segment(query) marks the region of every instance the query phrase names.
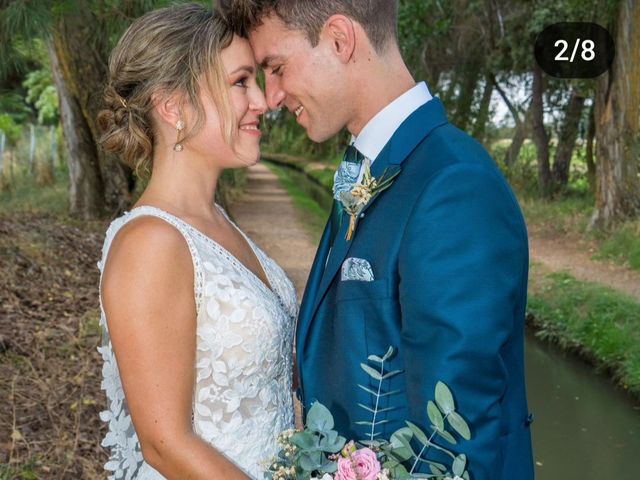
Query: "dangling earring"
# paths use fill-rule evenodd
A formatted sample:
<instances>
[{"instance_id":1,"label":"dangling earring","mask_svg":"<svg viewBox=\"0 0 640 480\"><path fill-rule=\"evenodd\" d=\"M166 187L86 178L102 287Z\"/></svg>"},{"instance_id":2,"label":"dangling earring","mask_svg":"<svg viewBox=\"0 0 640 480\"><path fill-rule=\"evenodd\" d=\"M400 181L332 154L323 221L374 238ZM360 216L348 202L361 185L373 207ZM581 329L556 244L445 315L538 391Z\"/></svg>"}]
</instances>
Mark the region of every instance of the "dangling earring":
<instances>
[{"instance_id":1,"label":"dangling earring","mask_svg":"<svg viewBox=\"0 0 640 480\"><path fill-rule=\"evenodd\" d=\"M176 142L173 147L174 152L179 152L183 151L183 146L181 142L180 144L182 131L184 130L185 126L184 122L182 120L178 120L176 123L175 127L177 131L177 138Z\"/></svg>"}]
</instances>

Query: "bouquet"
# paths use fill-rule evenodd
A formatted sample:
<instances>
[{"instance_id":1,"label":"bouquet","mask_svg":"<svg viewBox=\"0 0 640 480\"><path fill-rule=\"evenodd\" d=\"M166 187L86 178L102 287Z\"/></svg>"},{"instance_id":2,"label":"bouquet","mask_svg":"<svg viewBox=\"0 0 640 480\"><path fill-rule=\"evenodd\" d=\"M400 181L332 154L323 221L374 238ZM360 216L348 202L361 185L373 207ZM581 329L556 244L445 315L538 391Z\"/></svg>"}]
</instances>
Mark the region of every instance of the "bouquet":
<instances>
[{"instance_id":1,"label":"bouquet","mask_svg":"<svg viewBox=\"0 0 640 480\"><path fill-rule=\"evenodd\" d=\"M431 431L429 435L412 422L405 421L406 425L393 433L389 439L381 439L377 427L388 420L378 420L378 415L393 408L385 409L379 408L380 399L400 393L399 391L384 391L382 387L385 380L403 372L401 370L385 371L385 363L394 355L394 348L390 347L384 356L371 355L367 359L377 366L373 367L367 363L362 363L361 367L378 385L376 390L363 385L357 385L372 395L373 405L358 404L370 419L355 423L371 428L368 438L360 441L348 440L334 430L334 420L330 411L319 402L315 402L309 410L304 428L300 430L288 430L280 434L277 439L281 449L276 457L270 460L266 466L265 479L272 480L397 480L415 478L427 478L449 480L469 480L466 455L456 454L435 440L440 440L452 445L458 443L449 428L468 441L471 437L470 430L466 422L456 409L452 393L443 382L436 383L434 400L427 403L427 413ZM425 457L430 449L437 450L452 461L450 467ZM428 465L431 474L417 473L417 468L423 464Z\"/></svg>"}]
</instances>

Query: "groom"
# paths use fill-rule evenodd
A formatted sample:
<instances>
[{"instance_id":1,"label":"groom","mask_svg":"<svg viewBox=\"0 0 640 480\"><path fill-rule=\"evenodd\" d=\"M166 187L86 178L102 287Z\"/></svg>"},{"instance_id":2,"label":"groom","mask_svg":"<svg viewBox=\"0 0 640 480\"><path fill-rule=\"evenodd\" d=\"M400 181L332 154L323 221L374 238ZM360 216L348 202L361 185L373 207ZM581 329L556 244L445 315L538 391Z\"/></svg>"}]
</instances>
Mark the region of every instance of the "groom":
<instances>
[{"instance_id":1,"label":"groom","mask_svg":"<svg viewBox=\"0 0 640 480\"><path fill-rule=\"evenodd\" d=\"M269 108L288 108L313 141L322 142L346 127L354 138L337 173L333 213L323 234L302 302L297 331L297 357L302 400L306 411L316 399L328 407L335 417L337 429L348 438L364 439L371 428L355 422L371 420L371 414L357 404L371 405L372 395L357 385L376 387L360 366L370 355L383 355L391 345L398 353L385 366L385 371L399 369L402 373L385 381L384 389L401 391L383 398L380 431L384 439L408 420L427 429L426 406L439 379L452 388L458 409L471 427L472 440L459 440L454 450L467 455L470 473L475 480L533 479L531 444L523 365L523 333L528 271L527 231L515 197L483 146L449 123L441 101L432 96L425 82L416 83L402 60L396 38L397 2L390 0L222 0L223 8L239 33L248 34L257 61L264 68ZM373 195L353 217L340 200L361 178L368 163L373 179L393 178L388 189Z\"/></svg>"}]
</instances>

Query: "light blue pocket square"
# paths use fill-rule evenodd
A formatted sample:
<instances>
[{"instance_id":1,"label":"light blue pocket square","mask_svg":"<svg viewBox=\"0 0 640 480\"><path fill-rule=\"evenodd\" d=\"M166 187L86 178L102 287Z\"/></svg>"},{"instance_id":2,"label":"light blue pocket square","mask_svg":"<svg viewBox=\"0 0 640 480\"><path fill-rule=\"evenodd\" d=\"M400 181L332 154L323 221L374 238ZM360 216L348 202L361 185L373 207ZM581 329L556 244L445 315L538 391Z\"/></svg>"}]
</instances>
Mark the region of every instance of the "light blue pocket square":
<instances>
[{"instance_id":1,"label":"light blue pocket square","mask_svg":"<svg viewBox=\"0 0 640 480\"><path fill-rule=\"evenodd\" d=\"M341 273L341 281L348 281L352 280L370 282L374 280L373 272L371 266L368 261L364 259L351 257L346 259L342 264Z\"/></svg>"}]
</instances>

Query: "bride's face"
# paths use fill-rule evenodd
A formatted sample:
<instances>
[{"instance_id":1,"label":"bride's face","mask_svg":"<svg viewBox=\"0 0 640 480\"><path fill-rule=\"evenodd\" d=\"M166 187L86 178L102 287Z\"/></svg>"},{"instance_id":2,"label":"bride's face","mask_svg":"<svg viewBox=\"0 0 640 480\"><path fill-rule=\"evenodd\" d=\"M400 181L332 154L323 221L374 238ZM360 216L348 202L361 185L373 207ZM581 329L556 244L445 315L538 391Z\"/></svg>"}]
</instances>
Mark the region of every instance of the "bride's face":
<instances>
[{"instance_id":1,"label":"bride's face","mask_svg":"<svg viewBox=\"0 0 640 480\"><path fill-rule=\"evenodd\" d=\"M204 127L198 134L200 144L204 154L215 158L217 167L226 168L236 168L253 165L258 162L260 155L260 139L261 135L259 121L261 115L265 112L267 107L264 95L257 82L256 76L257 70L252 51L248 41L235 35L232 43L221 52L221 59L226 73L229 92L229 100L233 115L230 119L234 141L231 147L225 140L221 128L220 114L213 101L203 87L201 96L206 118Z\"/></svg>"}]
</instances>

